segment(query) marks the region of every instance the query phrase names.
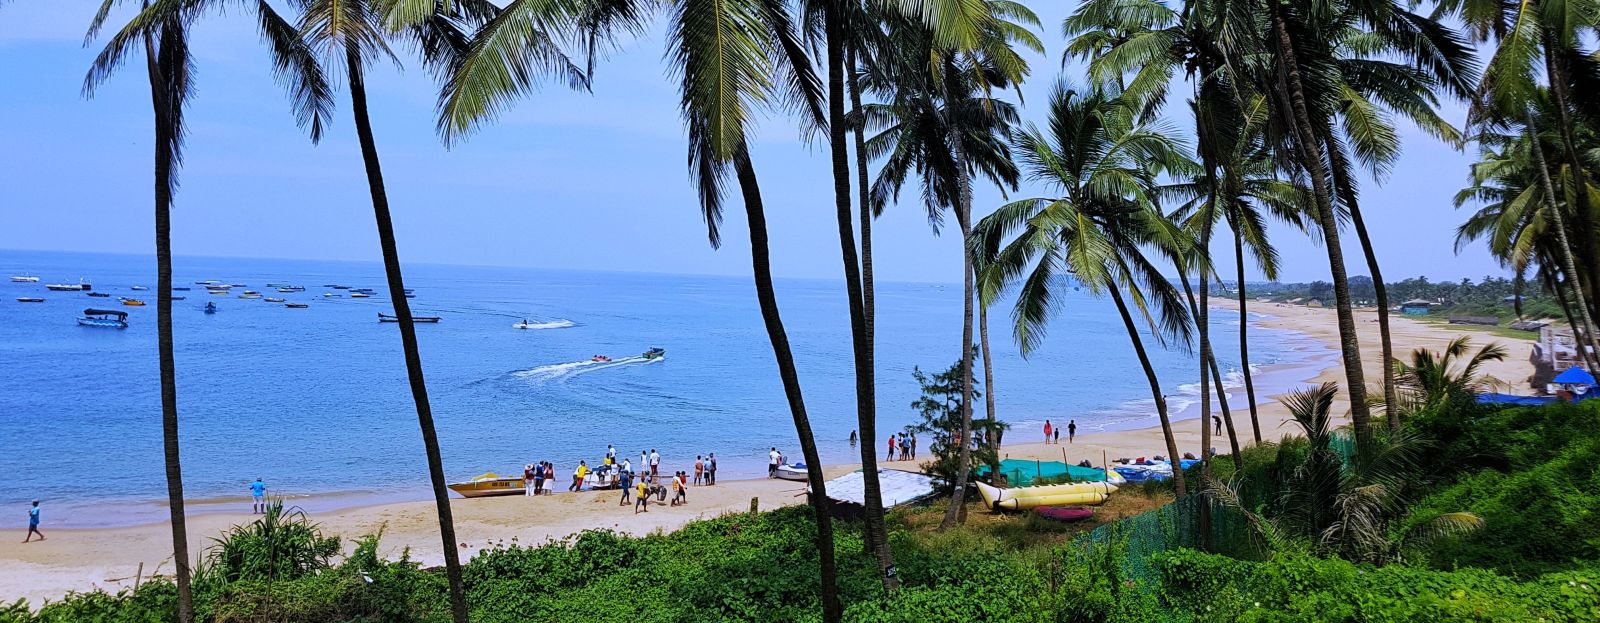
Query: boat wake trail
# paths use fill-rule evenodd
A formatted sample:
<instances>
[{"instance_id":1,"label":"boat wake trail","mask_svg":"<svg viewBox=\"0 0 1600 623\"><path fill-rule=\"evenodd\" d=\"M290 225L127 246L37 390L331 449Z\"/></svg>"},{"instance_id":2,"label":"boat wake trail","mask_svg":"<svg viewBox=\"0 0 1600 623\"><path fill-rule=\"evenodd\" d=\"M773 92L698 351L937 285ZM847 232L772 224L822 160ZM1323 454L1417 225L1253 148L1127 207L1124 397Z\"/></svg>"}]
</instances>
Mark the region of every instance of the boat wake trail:
<instances>
[{"instance_id":1,"label":"boat wake trail","mask_svg":"<svg viewBox=\"0 0 1600 623\"><path fill-rule=\"evenodd\" d=\"M565 319L554 319L554 320L530 322L520 322L513 325L515 328L533 330L569 328L576 325L573 321Z\"/></svg>"},{"instance_id":2,"label":"boat wake trail","mask_svg":"<svg viewBox=\"0 0 1600 623\"><path fill-rule=\"evenodd\" d=\"M582 361L545 365L510 373L512 377L537 382L567 379L579 375L597 371L625 366L648 364L658 361L664 360L664 356L651 359L640 356L634 356L605 361Z\"/></svg>"}]
</instances>

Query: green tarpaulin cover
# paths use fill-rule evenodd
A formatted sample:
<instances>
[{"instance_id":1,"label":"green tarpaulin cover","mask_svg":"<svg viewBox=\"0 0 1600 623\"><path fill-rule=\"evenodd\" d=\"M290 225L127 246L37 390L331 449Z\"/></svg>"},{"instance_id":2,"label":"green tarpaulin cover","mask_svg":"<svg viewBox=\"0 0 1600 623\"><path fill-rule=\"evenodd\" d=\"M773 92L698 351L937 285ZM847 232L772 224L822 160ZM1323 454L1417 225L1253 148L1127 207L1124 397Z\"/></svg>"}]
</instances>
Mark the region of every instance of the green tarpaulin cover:
<instances>
[{"instance_id":1,"label":"green tarpaulin cover","mask_svg":"<svg viewBox=\"0 0 1600 623\"><path fill-rule=\"evenodd\" d=\"M1040 461L1020 459L1008 459L1001 462L1000 473L1006 477L1010 487L1028 486L1036 479L1058 479L1065 474L1073 481L1092 482L1104 481L1106 476L1103 470L1083 467L1055 461ZM977 473L981 476L987 475L990 468L986 464L977 468Z\"/></svg>"}]
</instances>

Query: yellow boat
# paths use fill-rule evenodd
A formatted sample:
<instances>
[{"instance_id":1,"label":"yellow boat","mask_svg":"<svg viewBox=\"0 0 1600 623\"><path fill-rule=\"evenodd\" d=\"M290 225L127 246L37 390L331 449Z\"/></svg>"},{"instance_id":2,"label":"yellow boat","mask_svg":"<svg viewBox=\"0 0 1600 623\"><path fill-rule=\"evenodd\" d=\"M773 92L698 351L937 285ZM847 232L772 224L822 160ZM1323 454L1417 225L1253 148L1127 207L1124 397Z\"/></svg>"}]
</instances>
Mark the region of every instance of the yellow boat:
<instances>
[{"instance_id":1,"label":"yellow boat","mask_svg":"<svg viewBox=\"0 0 1600 623\"><path fill-rule=\"evenodd\" d=\"M502 495L516 495L524 493L524 481L520 476L514 477L504 477L492 472L486 472L468 481L448 485L449 489L466 498L484 497Z\"/></svg>"},{"instance_id":2,"label":"yellow boat","mask_svg":"<svg viewBox=\"0 0 1600 623\"><path fill-rule=\"evenodd\" d=\"M977 486L986 506L991 508L1018 509L1026 509L1039 506L1074 505L1097 505L1103 503L1110 495L1119 489L1114 485L1106 482L1073 483L1002 489L978 481Z\"/></svg>"},{"instance_id":3,"label":"yellow boat","mask_svg":"<svg viewBox=\"0 0 1600 623\"><path fill-rule=\"evenodd\" d=\"M144 306L147 304L142 300L127 298L121 299L122 305L129 306Z\"/></svg>"}]
</instances>

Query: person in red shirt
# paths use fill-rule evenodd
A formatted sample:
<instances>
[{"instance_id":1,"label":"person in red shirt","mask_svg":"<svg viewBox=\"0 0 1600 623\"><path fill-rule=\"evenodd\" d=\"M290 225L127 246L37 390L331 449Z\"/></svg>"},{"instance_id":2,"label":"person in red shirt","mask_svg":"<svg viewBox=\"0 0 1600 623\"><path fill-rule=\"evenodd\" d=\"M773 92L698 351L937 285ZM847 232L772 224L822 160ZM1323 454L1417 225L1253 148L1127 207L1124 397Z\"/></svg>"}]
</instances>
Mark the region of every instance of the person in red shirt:
<instances>
[{"instance_id":1,"label":"person in red shirt","mask_svg":"<svg viewBox=\"0 0 1600 623\"><path fill-rule=\"evenodd\" d=\"M885 460L894 461L894 452L897 446L895 435L891 434L888 438L887 444L888 446L888 458Z\"/></svg>"},{"instance_id":2,"label":"person in red shirt","mask_svg":"<svg viewBox=\"0 0 1600 623\"><path fill-rule=\"evenodd\" d=\"M1045 443L1050 444L1053 428L1051 422L1047 419L1043 428L1045 439Z\"/></svg>"}]
</instances>

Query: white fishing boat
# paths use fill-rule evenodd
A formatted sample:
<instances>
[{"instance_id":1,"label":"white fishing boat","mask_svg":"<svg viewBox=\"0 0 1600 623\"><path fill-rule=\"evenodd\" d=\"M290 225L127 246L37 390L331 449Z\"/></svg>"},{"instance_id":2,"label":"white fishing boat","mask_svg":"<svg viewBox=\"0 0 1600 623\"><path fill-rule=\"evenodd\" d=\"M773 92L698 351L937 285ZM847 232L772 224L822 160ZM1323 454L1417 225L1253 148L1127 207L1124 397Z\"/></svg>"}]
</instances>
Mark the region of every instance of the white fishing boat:
<instances>
[{"instance_id":1,"label":"white fishing boat","mask_svg":"<svg viewBox=\"0 0 1600 623\"><path fill-rule=\"evenodd\" d=\"M776 477L780 479L804 482L809 480L808 468L805 463L796 462L790 464L778 466L776 470Z\"/></svg>"},{"instance_id":2,"label":"white fishing boat","mask_svg":"<svg viewBox=\"0 0 1600 623\"><path fill-rule=\"evenodd\" d=\"M10 277L11 282L20 283L36 283L40 281L39 277L28 275L15 275Z\"/></svg>"},{"instance_id":3,"label":"white fishing boat","mask_svg":"<svg viewBox=\"0 0 1600 623\"><path fill-rule=\"evenodd\" d=\"M53 291L83 291L93 289L88 284L80 283L78 284L47 284L46 289Z\"/></svg>"}]
</instances>

